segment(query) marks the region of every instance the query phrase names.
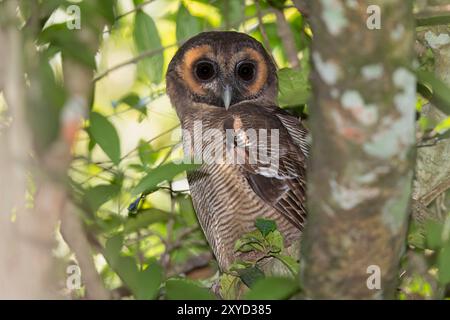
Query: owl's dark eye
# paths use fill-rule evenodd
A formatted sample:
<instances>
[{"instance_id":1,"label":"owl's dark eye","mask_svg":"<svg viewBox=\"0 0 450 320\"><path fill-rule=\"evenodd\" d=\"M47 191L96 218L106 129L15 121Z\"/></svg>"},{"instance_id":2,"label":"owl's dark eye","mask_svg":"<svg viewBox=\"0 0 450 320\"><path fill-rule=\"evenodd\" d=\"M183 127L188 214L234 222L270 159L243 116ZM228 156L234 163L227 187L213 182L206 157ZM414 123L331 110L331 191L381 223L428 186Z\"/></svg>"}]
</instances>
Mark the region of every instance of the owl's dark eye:
<instances>
[{"instance_id":1,"label":"owl's dark eye","mask_svg":"<svg viewBox=\"0 0 450 320\"><path fill-rule=\"evenodd\" d=\"M242 62L237 65L237 74L242 80L246 81L250 81L254 79L255 73L255 66L253 63L249 62Z\"/></svg>"},{"instance_id":2,"label":"owl's dark eye","mask_svg":"<svg viewBox=\"0 0 450 320\"><path fill-rule=\"evenodd\" d=\"M203 81L206 81L212 79L216 74L216 69L213 63L208 61L201 61L196 64L195 69L195 73L198 78Z\"/></svg>"}]
</instances>

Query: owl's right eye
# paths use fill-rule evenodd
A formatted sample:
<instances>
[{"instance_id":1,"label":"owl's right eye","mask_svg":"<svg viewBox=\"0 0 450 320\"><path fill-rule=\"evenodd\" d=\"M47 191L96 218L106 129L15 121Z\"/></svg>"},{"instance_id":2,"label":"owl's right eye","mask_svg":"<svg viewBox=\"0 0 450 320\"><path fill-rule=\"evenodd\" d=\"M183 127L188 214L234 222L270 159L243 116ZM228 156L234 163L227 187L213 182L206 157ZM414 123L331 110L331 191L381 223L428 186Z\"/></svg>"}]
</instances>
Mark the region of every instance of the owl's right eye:
<instances>
[{"instance_id":1,"label":"owl's right eye","mask_svg":"<svg viewBox=\"0 0 450 320\"><path fill-rule=\"evenodd\" d=\"M201 61L196 64L195 69L195 73L199 80L206 81L212 79L216 74L216 69L213 63L208 61Z\"/></svg>"}]
</instances>

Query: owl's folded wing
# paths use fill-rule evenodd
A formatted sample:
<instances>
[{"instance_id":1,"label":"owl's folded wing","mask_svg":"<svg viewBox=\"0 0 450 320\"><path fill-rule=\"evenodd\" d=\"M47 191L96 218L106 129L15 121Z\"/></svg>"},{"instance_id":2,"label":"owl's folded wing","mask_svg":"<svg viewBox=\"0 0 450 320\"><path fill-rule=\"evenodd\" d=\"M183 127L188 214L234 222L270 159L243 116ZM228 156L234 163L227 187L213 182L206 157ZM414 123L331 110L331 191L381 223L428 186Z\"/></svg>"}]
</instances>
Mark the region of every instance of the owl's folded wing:
<instances>
[{"instance_id":1,"label":"owl's folded wing","mask_svg":"<svg viewBox=\"0 0 450 320\"><path fill-rule=\"evenodd\" d=\"M258 140L258 147L266 147L270 155L274 147L278 148L276 154L278 157L277 161L269 163L263 160L258 157L256 162L251 162L249 158L249 154L248 150L245 151L246 159L245 163L241 164L242 171L253 191L264 201L275 209L294 225L302 231L306 217L306 211L305 207L306 195L306 159L309 147L306 140L307 131L301 126L296 118L282 112L277 111L274 116L278 118L277 122L280 124L280 133L278 145L260 145L266 142Z\"/></svg>"}]
</instances>

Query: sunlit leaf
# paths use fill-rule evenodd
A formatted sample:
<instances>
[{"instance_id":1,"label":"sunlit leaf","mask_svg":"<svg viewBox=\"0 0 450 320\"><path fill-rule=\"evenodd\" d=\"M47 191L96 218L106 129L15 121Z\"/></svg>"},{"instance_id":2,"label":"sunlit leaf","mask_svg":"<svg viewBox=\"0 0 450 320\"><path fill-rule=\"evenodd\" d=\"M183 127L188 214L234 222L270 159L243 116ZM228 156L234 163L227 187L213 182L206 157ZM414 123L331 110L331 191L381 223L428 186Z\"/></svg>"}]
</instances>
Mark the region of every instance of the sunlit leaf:
<instances>
[{"instance_id":1,"label":"sunlit leaf","mask_svg":"<svg viewBox=\"0 0 450 320\"><path fill-rule=\"evenodd\" d=\"M235 251L244 252L257 251L262 252L265 248L264 243L265 241L260 231L256 230L251 232L244 235L236 241L234 248Z\"/></svg>"},{"instance_id":2,"label":"sunlit leaf","mask_svg":"<svg viewBox=\"0 0 450 320\"><path fill-rule=\"evenodd\" d=\"M151 170L138 184L133 190L132 192L134 195L154 189L158 184L164 181L169 181L173 179L177 175L187 170L193 170L199 166L195 164L182 164L168 163Z\"/></svg>"},{"instance_id":3,"label":"sunlit leaf","mask_svg":"<svg viewBox=\"0 0 450 320\"><path fill-rule=\"evenodd\" d=\"M245 9L245 2L241 0L221 0L213 3L214 5L218 7L223 15L223 20L222 25L228 28L233 27L237 28L239 24L243 21L244 17Z\"/></svg>"},{"instance_id":4,"label":"sunlit leaf","mask_svg":"<svg viewBox=\"0 0 450 320\"><path fill-rule=\"evenodd\" d=\"M191 37L201 32L202 31L203 21L201 18L191 15L187 9L181 1L177 15L176 20L176 35L177 41L181 41L186 40Z\"/></svg>"},{"instance_id":5,"label":"sunlit leaf","mask_svg":"<svg viewBox=\"0 0 450 320\"><path fill-rule=\"evenodd\" d=\"M161 42L157 27L152 18L142 11L138 10L135 16L135 22L133 36L136 47L139 53L141 53L161 48ZM151 83L159 84L162 80L164 59L162 50L161 52L156 52L152 55L141 60L138 65L139 69L143 71Z\"/></svg>"},{"instance_id":6,"label":"sunlit leaf","mask_svg":"<svg viewBox=\"0 0 450 320\"><path fill-rule=\"evenodd\" d=\"M86 47L81 43L76 31L68 29L66 23L60 23L58 24L53 24L42 31L38 38L38 43L41 44L48 43L59 51L61 51L64 57L69 57L93 69L95 68L95 53L87 48L84 50L80 50L80 47Z\"/></svg>"},{"instance_id":7,"label":"sunlit leaf","mask_svg":"<svg viewBox=\"0 0 450 320\"><path fill-rule=\"evenodd\" d=\"M108 156L116 166L120 161L120 157L121 153L120 148L120 142L119 137L115 128L109 121L107 118L100 114L93 111L90 116L90 132L94 138L96 142Z\"/></svg>"},{"instance_id":8,"label":"sunlit leaf","mask_svg":"<svg viewBox=\"0 0 450 320\"><path fill-rule=\"evenodd\" d=\"M163 279L163 268L156 261L152 261L144 270L139 272L138 277L138 282L136 290L136 299L145 299L147 300L156 298Z\"/></svg>"},{"instance_id":9,"label":"sunlit leaf","mask_svg":"<svg viewBox=\"0 0 450 320\"><path fill-rule=\"evenodd\" d=\"M117 274L125 284L126 286L130 288L134 296L138 299L153 299L156 297L163 278L163 271L161 266L156 261L152 261L143 272L139 270L134 259L129 256L125 256L121 254L121 249L123 245L123 235L117 235L107 240L105 248L105 257L111 267Z\"/></svg>"},{"instance_id":10,"label":"sunlit leaf","mask_svg":"<svg viewBox=\"0 0 450 320\"><path fill-rule=\"evenodd\" d=\"M220 284L219 288L220 292L220 296L225 300L232 300L237 299L237 298L239 291L240 284L241 282L239 277L229 274L225 274L225 273L220 276Z\"/></svg>"},{"instance_id":11,"label":"sunlit leaf","mask_svg":"<svg viewBox=\"0 0 450 320\"><path fill-rule=\"evenodd\" d=\"M266 236L266 241L267 241L270 247L270 251L274 253L278 253L283 250L284 246L283 237L279 231L277 230L275 230L271 232Z\"/></svg>"},{"instance_id":12,"label":"sunlit leaf","mask_svg":"<svg viewBox=\"0 0 450 320\"><path fill-rule=\"evenodd\" d=\"M194 208L192 202L191 198L187 195L183 194L179 194L176 198L181 216L187 225L195 225L197 224L197 220Z\"/></svg>"},{"instance_id":13,"label":"sunlit leaf","mask_svg":"<svg viewBox=\"0 0 450 320\"><path fill-rule=\"evenodd\" d=\"M138 152L139 158L143 166L146 167L149 165L153 165L156 161L158 158L158 153L154 151L150 143L149 143L144 140L140 140L139 143L138 148Z\"/></svg>"},{"instance_id":14,"label":"sunlit leaf","mask_svg":"<svg viewBox=\"0 0 450 320\"><path fill-rule=\"evenodd\" d=\"M419 81L420 82L430 87L432 92L432 96L427 97L430 101L432 103L443 112L448 115L450 115L450 88L446 84L436 77L433 73L426 71L418 71L417 74ZM421 94L423 90L424 91L421 87L418 88L421 89Z\"/></svg>"},{"instance_id":15,"label":"sunlit leaf","mask_svg":"<svg viewBox=\"0 0 450 320\"><path fill-rule=\"evenodd\" d=\"M129 218L127 220L124 227L124 233L129 233L137 231L142 228L148 227L150 225L154 223L161 222L165 222L170 218L170 213L154 208L146 209L139 212L135 217Z\"/></svg>"},{"instance_id":16,"label":"sunlit leaf","mask_svg":"<svg viewBox=\"0 0 450 320\"><path fill-rule=\"evenodd\" d=\"M279 94L278 98L280 106L294 106L304 104L308 101L311 91L308 79L308 73L304 70L295 70L288 68L280 69L278 73L279 81Z\"/></svg>"},{"instance_id":17,"label":"sunlit leaf","mask_svg":"<svg viewBox=\"0 0 450 320\"><path fill-rule=\"evenodd\" d=\"M107 184L103 184L87 189L85 193L85 198L87 202L91 208L93 212L97 211L99 207L109 200L116 196L120 191L120 186L116 185Z\"/></svg>"},{"instance_id":18,"label":"sunlit leaf","mask_svg":"<svg viewBox=\"0 0 450 320\"><path fill-rule=\"evenodd\" d=\"M129 107L134 109L140 112L145 115L147 115L147 111L146 104L145 100L140 98L136 93L129 93L129 94L125 96L119 100L113 102L113 107L116 107L121 103L128 105Z\"/></svg>"},{"instance_id":19,"label":"sunlit leaf","mask_svg":"<svg viewBox=\"0 0 450 320\"><path fill-rule=\"evenodd\" d=\"M116 235L107 240L105 247L105 255L110 264L113 265L117 262L120 256L121 249L123 245L123 236L121 235Z\"/></svg>"}]
</instances>

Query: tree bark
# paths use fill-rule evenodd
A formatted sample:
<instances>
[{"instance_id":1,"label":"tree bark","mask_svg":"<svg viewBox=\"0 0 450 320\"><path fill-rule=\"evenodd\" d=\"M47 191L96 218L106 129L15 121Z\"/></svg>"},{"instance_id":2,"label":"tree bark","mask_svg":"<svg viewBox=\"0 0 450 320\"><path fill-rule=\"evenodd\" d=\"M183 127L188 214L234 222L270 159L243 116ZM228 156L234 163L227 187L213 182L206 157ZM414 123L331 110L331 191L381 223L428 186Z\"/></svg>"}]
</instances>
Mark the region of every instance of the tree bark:
<instances>
[{"instance_id":1,"label":"tree bark","mask_svg":"<svg viewBox=\"0 0 450 320\"><path fill-rule=\"evenodd\" d=\"M417 161L413 197L414 199L423 210L413 211L420 224L430 219L444 221L447 213L445 209L450 205L450 198L448 192L450 188L450 139L445 139L433 145L419 148L417 152ZM418 29L418 40L423 46L431 49L434 56L434 70L436 77L445 83L450 87L450 43L440 42L439 39L445 39L450 36L450 27L444 25L439 26L425 27ZM431 123L436 124L449 117L430 103L422 107L421 116L426 117ZM428 5L421 10L437 11L444 4L449 2L446 0L430 2L430 5L434 3L438 6Z\"/></svg>"},{"instance_id":2,"label":"tree bark","mask_svg":"<svg viewBox=\"0 0 450 320\"><path fill-rule=\"evenodd\" d=\"M30 155L32 140L25 114L26 102L25 95L24 70L22 61L23 45L23 38L15 23L17 1L9 1L0 4L0 19L3 23L0 27L0 37L3 49L0 53L0 63L4 63L1 69L5 70L4 87L4 94L8 107L7 113L11 118L11 124L0 136L1 151L0 158L0 299L37 299L57 297L54 275L54 262L52 256L52 252L56 222L55 210L48 210L57 207L61 199L60 194L47 189L42 189L35 197L45 196L52 201L36 203L34 210L26 205L26 198L31 158Z\"/></svg>"},{"instance_id":3,"label":"tree bark","mask_svg":"<svg viewBox=\"0 0 450 320\"><path fill-rule=\"evenodd\" d=\"M414 26L411 2L402 0L376 0L366 1L321 0L310 2L311 20L314 36L311 54L313 62L312 83L314 96L311 111L312 150L308 174L308 199L309 219L302 241L302 283L307 297L316 298L362 299L393 298L396 292L398 264L404 249L404 243L407 226L414 163L416 80L411 68L414 44ZM375 16L366 12L372 4L381 9L381 29L369 29ZM380 288L376 282L378 269L380 273Z\"/></svg>"},{"instance_id":4,"label":"tree bark","mask_svg":"<svg viewBox=\"0 0 450 320\"><path fill-rule=\"evenodd\" d=\"M87 114L94 84L92 80L94 70L68 57L63 57L64 82L67 98L60 116L60 133L45 150L38 142L39 138L33 135L31 123L38 121L27 113L40 102L51 103L49 97L42 97L40 90L30 89L30 84L25 83L25 73L30 83L47 84L39 72L39 56L35 49L35 39L28 33L18 28L20 22L16 20L19 1L0 2L0 42L6 46L0 48L0 70L6 70L5 75L0 82L0 89L4 86L4 93L11 124L0 136L1 150L0 159L0 298L32 299L53 298L60 298L62 286L65 282L63 272L57 273L52 251L55 246L55 235L60 220L68 244L74 252L82 270L81 277L86 289L86 297L93 299L106 299L110 298L95 267L86 235L69 193L71 189L67 182L67 172L72 160L71 149L83 117ZM99 45L99 37L95 30L85 27L76 34L94 55ZM32 195L27 194L30 190L29 184L35 185L37 192ZM99 25L97 30L103 30L103 20L95 20ZM52 125L42 121L33 127ZM33 3L36 16L40 4ZM33 25L38 19L34 16L30 20ZM39 26L31 25L37 30ZM50 116L48 121L53 121Z\"/></svg>"}]
</instances>

